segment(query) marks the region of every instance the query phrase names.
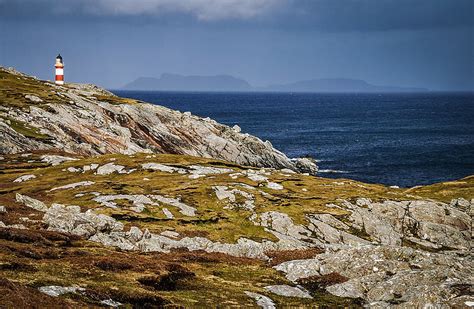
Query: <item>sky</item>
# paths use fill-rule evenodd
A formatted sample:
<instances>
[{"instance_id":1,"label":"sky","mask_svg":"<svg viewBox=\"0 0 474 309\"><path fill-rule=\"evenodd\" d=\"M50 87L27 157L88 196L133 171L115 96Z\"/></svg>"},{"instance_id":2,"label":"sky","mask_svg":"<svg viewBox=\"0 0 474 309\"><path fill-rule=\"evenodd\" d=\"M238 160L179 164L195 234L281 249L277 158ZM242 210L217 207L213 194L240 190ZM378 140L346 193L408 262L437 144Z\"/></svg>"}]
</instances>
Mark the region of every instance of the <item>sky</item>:
<instances>
[{"instance_id":1,"label":"sky","mask_svg":"<svg viewBox=\"0 0 474 309\"><path fill-rule=\"evenodd\" d=\"M11 67L42 79L54 79L54 58L60 52L65 61L65 79L69 81L97 84L114 90L139 77L157 77L166 72L187 75L204 75L227 74L244 79L255 86L284 83L321 78L346 78L363 79L371 84L427 88L431 90L474 90L474 0L0 0L0 65Z\"/></svg>"}]
</instances>

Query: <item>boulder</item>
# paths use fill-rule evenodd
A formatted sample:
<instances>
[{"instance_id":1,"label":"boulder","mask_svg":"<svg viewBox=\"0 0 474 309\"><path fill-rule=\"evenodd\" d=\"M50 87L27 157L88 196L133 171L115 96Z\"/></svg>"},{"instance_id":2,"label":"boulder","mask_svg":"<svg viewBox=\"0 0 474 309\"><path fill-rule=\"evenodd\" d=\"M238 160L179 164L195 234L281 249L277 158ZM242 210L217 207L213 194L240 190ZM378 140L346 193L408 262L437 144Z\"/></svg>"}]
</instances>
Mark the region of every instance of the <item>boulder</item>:
<instances>
[{"instance_id":1,"label":"boulder","mask_svg":"<svg viewBox=\"0 0 474 309\"><path fill-rule=\"evenodd\" d=\"M455 291L457 285L472 285L472 273L474 273L473 255L453 252L447 253L431 253L406 247L381 245L383 246L335 247L311 259L290 261L275 266L276 269L285 273L287 278L294 282L301 278L338 273L350 279L345 282L326 286L326 291L336 296L363 299L368 303L397 303L405 307L422 307L428 303L435 307L445 307L458 296Z\"/></svg>"},{"instance_id":2,"label":"boulder","mask_svg":"<svg viewBox=\"0 0 474 309\"><path fill-rule=\"evenodd\" d=\"M288 285L271 285L273 286L269 286L263 287L267 290L277 295L289 297L308 298L312 298L312 297L308 292L301 289L297 287L293 287Z\"/></svg>"},{"instance_id":3,"label":"boulder","mask_svg":"<svg viewBox=\"0 0 474 309\"><path fill-rule=\"evenodd\" d=\"M276 307L275 303L268 297L267 296L252 292L245 291L244 293L248 296L256 300L257 305L264 309L275 309Z\"/></svg>"}]
</instances>

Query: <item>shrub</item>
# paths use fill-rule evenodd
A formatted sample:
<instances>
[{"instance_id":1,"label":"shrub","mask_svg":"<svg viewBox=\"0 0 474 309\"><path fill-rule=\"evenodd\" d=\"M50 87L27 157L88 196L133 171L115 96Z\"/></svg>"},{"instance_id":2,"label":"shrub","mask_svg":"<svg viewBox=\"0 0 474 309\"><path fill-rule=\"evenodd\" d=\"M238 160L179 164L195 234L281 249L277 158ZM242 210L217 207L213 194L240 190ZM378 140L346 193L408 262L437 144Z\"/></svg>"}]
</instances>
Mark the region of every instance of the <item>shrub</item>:
<instances>
[{"instance_id":1,"label":"shrub","mask_svg":"<svg viewBox=\"0 0 474 309\"><path fill-rule=\"evenodd\" d=\"M328 286L345 282L349 279L336 272L333 272L328 274L319 276L311 276L306 278L302 278L297 281L297 283L303 286L308 290L312 292L324 290Z\"/></svg>"}]
</instances>

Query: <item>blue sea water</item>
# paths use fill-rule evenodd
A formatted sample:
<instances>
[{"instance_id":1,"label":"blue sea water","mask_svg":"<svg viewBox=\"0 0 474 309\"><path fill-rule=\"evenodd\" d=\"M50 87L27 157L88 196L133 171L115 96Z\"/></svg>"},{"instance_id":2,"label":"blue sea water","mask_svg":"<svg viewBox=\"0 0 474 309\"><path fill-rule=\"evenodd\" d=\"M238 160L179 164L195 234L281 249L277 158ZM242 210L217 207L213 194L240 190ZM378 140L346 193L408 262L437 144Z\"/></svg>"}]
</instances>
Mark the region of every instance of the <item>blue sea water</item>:
<instances>
[{"instance_id":1,"label":"blue sea water","mask_svg":"<svg viewBox=\"0 0 474 309\"><path fill-rule=\"evenodd\" d=\"M133 98L206 117L210 117L220 122L231 126L237 124L246 132L267 140L290 157L310 156L318 160L322 177L349 178L368 182L406 187L457 179L474 174L474 93L366 94L320 94L298 93L225 93L113 91L118 95Z\"/></svg>"}]
</instances>

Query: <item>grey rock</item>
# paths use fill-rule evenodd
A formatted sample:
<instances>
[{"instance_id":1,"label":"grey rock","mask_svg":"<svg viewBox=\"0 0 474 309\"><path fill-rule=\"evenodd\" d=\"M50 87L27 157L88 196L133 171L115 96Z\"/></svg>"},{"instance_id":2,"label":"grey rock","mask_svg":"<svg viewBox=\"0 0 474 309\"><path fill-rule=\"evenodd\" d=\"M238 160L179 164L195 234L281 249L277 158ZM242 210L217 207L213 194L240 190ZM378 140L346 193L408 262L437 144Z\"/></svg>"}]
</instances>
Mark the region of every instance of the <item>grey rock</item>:
<instances>
[{"instance_id":1,"label":"grey rock","mask_svg":"<svg viewBox=\"0 0 474 309\"><path fill-rule=\"evenodd\" d=\"M36 176L31 174L26 174L28 175L23 175L15 179L13 182L22 182L30 180L36 178Z\"/></svg>"},{"instance_id":2,"label":"grey rock","mask_svg":"<svg viewBox=\"0 0 474 309\"><path fill-rule=\"evenodd\" d=\"M267 174L263 171L248 170L244 171L244 172L250 180L257 182L267 182L269 178L261 174Z\"/></svg>"},{"instance_id":3,"label":"grey rock","mask_svg":"<svg viewBox=\"0 0 474 309\"><path fill-rule=\"evenodd\" d=\"M94 170L96 170L99 166L99 164L97 164L93 163L93 164L83 166L82 169L83 172Z\"/></svg>"},{"instance_id":4,"label":"grey rock","mask_svg":"<svg viewBox=\"0 0 474 309\"><path fill-rule=\"evenodd\" d=\"M350 281L340 284L333 285L326 288L327 291L335 296L353 298L363 298L364 296L364 289L365 287L357 280L350 280Z\"/></svg>"},{"instance_id":5,"label":"grey rock","mask_svg":"<svg viewBox=\"0 0 474 309\"><path fill-rule=\"evenodd\" d=\"M297 279L310 277L311 276L316 276L320 275L320 271L319 273L321 263L315 259L305 259L303 260L295 260L284 262L274 267L277 270L285 273L288 280L295 282Z\"/></svg>"},{"instance_id":6,"label":"grey rock","mask_svg":"<svg viewBox=\"0 0 474 309\"><path fill-rule=\"evenodd\" d=\"M302 173L307 173L311 175L316 175L318 171L318 167L316 164L314 159L306 158L297 158L292 160L294 163L297 170Z\"/></svg>"},{"instance_id":7,"label":"grey rock","mask_svg":"<svg viewBox=\"0 0 474 309\"><path fill-rule=\"evenodd\" d=\"M33 102L34 103L40 103L44 101L40 98L34 95L25 95L25 98Z\"/></svg>"},{"instance_id":8,"label":"grey rock","mask_svg":"<svg viewBox=\"0 0 474 309\"><path fill-rule=\"evenodd\" d=\"M226 186L214 186L213 188L218 199L219 200L226 200L230 203L228 207L231 208L235 207L247 209L252 211L255 207L254 203L255 199L254 195L248 192L237 189L231 189ZM238 203L236 195L239 195L246 200L242 203Z\"/></svg>"},{"instance_id":9,"label":"grey rock","mask_svg":"<svg viewBox=\"0 0 474 309\"><path fill-rule=\"evenodd\" d=\"M164 231L159 234L166 237L177 239L176 238L180 237L179 236L179 233L172 231Z\"/></svg>"},{"instance_id":10,"label":"grey rock","mask_svg":"<svg viewBox=\"0 0 474 309\"><path fill-rule=\"evenodd\" d=\"M58 187L55 187L50 190L51 191L67 189L72 189L77 187L88 186L95 184L95 182L91 181L80 181L82 182L73 183L66 185Z\"/></svg>"},{"instance_id":11,"label":"grey rock","mask_svg":"<svg viewBox=\"0 0 474 309\"><path fill-rule=\"evenodd\" d=\"M113 163L108 163L104 165L97 168L96 173L98 175L108 175L117 172L119 173L123 171L125 167L120 165L116 165Z\"/></svg>"},{"instance_id":12,"label":"grey rock","mask_svg":"<svg viewBox=\"0 0 474 309\"><path fill-rule=\"evenodd\" d=\"M294 287L286 285L271 285L273 286L269 286L263 287L267 290L273 293L282 296L291 297L306 298L310 298L311 300L312 296L309 293L297 287Z\"/></svg>"},{"instance_id":13,"label":"grey rock","mask_svg":"<svg viewBox=\"0 0 474 309\"><path fill-rule=\"evenodd\" d=\"M173 173L178 173L182 174L186 173L186 170L181 168L174 167L162 164L154 163L143 163L145 164L141 164L142 169L152 170L156 170L164 172Z\"/></svg>"},{"instance_id":14,"label":"grey rock","mask_svg":"<svg viewBox=\"0 0 474 309\"><path fill-rule=\"evenodd\" d=\"M129 232L126 233L126 237L133 242L137 242L141 240L142 239L144 234L138 227L132 226L129 231Z\"/></svg>"},{"instance_id":15,"label":"grey rock","mask_svg":"<svg viewBox=\"0 0 474 309\"><path fill-rule=\"evenodd\" d=\"M0 205L0 213L7 213L7 210L5 206Z\"/></svg>"},{"instance_id":16,"label":"grey rock","mask_svg":"<svg viewBox=\"0 0 474 309\"><path fill-rule=\"evenodd\" d=\"M75 293L83 291L85 291L85 289L77 286L71 286L67 287L59 286L43 286L38 288L39 291L50 296L57 297L64 294L69 293Z\"/></svg>"},{"instance_id":17,"label":"grey rock","mask_svg":"<svg viewBox=\"0 0 474 309\"><path fill-rule=\"evenodd\" d=\"M311 233L308 229L301 225L295 225L292 220L287 214L274 211L265 212L260 215L260 225L267 228L271 232L277 237L282 240L304 241L313 242L317 241L311 237Z\"/></svg>"},{"instance_id":18,"label":"grey rock","mask_svg":"<svg viewBox=\"0 0 474 309\"><path fill-rule=\"evenodd\" d=\"M48 208L44 203L40 201L24 195L17 193L16 196L16 201L36 210L41 211L46 211Z\"/></svg>"},{"instance_id":19,"label":"grey rock","mask_svg":"<svg viewBox=\"0 0 474 309\"><path fill-rule=\"evenodd\" d=\"M78 159L63 156L55 155L44 155L42 156L41 157L42 161L50 164L54 166L55 166L67 161L73 161Z\"/></svg>"},{"instance_id":20,"label":"grey rock","mask_svg":"<svg viewBox=\"0 0 474 309\"><path fill-rule=\"evenodd\" d=\"M193 165L189 166L190 170L190 174L198 176L205 175L209 175L222 174L229 173L233 172L233 170L228 168L222 168L206 166L196 165Z\"/></svg>"},{"instance_id":21,"label":"grey rock","mask_svg":"<svg viewBox=\"0 0 474 309\"><path fill-rule=\"evenodd\" d=\"M248 296L256 300L257 305L264 309L275 309L276 307L275 303L268 297L267 296L252 292L247 291L243 292Z\"/></svg>"},{"instance_id":22,"label":"grey rock","mask_svg":"<svg viewBox=\"0 0 474 309\"><path fill-rule=\"evenodd\" d=\"M16 224L10 225L6 225L4 222L0 221L0 226L1 228L5 228L22 229L27 229L27 227L26 227L22 224Z\"/></svg>"},{"instance_id":23,"label":"grey rock","mask_svg":"<svg viewBox=\"0 0 474 309\"><path fill-rule=\"evenodd\" d=\"M123 305L123 304L117 301L115 301L111 299L105 299L107 300L102 300L100 303L107 306L114 307L118 307Z\"/></svg>"},{"instance_id":24,"label":"grey rock","mask_svg":"<svg viewBox=\"0 0 474 309\"><path fill-rule=\"evenodd\" d=\"M96 214L91 210L87 210L86 212L82 213L79 206L66 206L58 204L53 204L51 207L47 208L42 220L49 225L48 230L64 232L86 237L90 237L100 232L121 232L123 229L123 224L108 216L101 214Z\"/></svg>"},{"instance_id":25,"label":"grey rock","mask_svg":"<svg viewBox=\"0 0 474 309\"><path fill-rule=\"evenodd\" d=\"M160 195L150 195L153 199L162 203L178 208L180 212L181 213L186 216L195 216L196 214L197 209L188 205L187 205L176 198L165 197Z\"/></svg>"},{"instance_id":26,"label":"grey rock","mask_svg":"<svg viewBox=\"0 0 474 309\"><path fill-rule=\"evenodd\" d=\"M145 209L145 205L150 205L159 206L159 204L153 201L150 196L140 195L135 195L120 194L116 195L99 195L92 199L99 203L103 206L111 208L116 208L120 207L113 201L118 200L127 200L131 201L133 205L130 209L136 212L140 213Z\"/></svg>"},{"instance_id":27,"label":"grey rock","mask_svg":"<svg viewBox=\"0 0 474 309\"><path fill-rule=\"evenodd\" d=\"M67 170L69 172L81 172L81 169L80 169L73 167L68 167Z\"/></svg>"},{"instance_id":28,"label":"grey rock","mask_svg":"<svg viewBox=\"0 0 474 309\"><path fill-rule=\"evenodd\" d=\"M285 188L280 184L273 182L268 182L267 185L267 187L273 190L281 190Z\"/></svg>"},{"instance_id":29,"label":"grey rock","mask_svg":"<svg viewBox=\"0 0 474 309\"><path fill-rule=\"evenodd\" d=\"M165 215L167 219L173 219L174 217L174 216L167 208L163 208L162 211L164 215Z\"/></svg>"},{"instance_id":30,"label":"grey rock","mask_svg":"<svg viewBox=\"0 0 474 309\"><path fill-rule=\"evenodd\" d=\"M100 243L106 246L115 247L117 247L123 250L135 250L137 249L136 245L133 241L126 238L124 234L125 233L106 233L98 232L90 237L89 240L92 241Z\"/></svg>"}]
</instances>

